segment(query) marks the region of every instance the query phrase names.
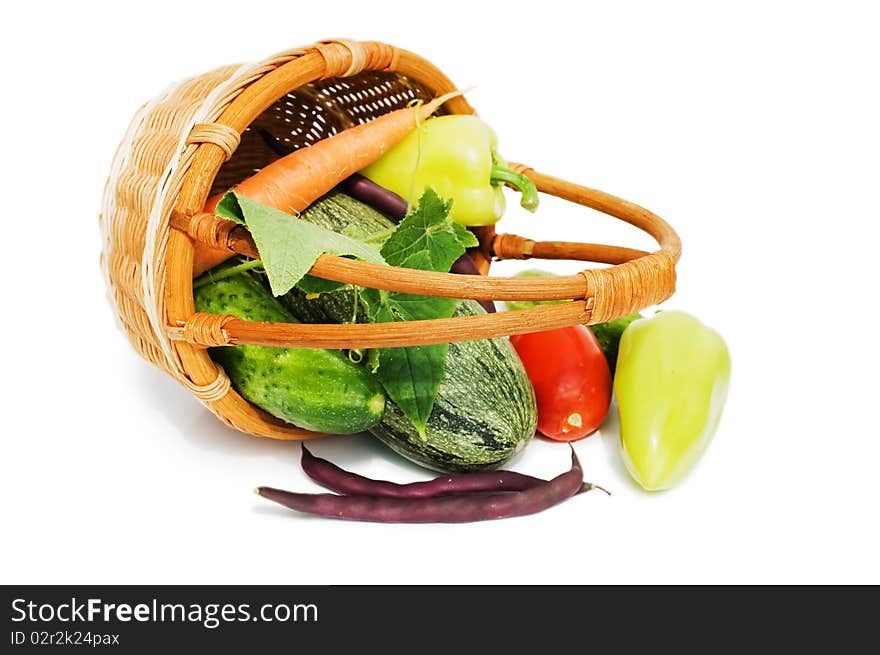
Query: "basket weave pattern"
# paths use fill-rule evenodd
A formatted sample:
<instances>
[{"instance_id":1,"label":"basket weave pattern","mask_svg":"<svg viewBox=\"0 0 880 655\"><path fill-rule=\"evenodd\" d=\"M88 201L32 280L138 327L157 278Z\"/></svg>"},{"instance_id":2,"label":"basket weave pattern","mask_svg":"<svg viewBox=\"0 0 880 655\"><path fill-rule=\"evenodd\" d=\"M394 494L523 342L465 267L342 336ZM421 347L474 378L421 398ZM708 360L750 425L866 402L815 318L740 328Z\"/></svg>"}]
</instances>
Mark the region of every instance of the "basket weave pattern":
<instances>
[{"instance_id":1,"label":"basket weave pattern","mask_svg":"<svg viewBox=\"0 0 880 655\"><path fill-rule=\"evenodd\" d=\"M378 325L335 325L265 324L194 312L191 284L195 244L255 255L253 243L244 229L202 211L209 194L226 189L278 156L261 137L267 132L289 148L306 147L319 139L402 106L413 99L426 99L455 89L453 84L432 64L413 54L382 43L330 40L280 54L256 64L223 67L175 85L139 109L116 154L102 200L102 268L121 327L139 354L177 379L229 426L259 436L302 439L320 435L282 422L246 402L230 386L228 377L210 358L204 348L242 343L305 347L389 346L480 338L605 321L660 302L673 293L680 243L670 226L649 211L609 195L552 178L516 164L542 191L604 212L649 232L661 246L655 253L595 244L538 242L513 235L496 235L492 229L477 230L482 244L477 254L486 268L491 258L565 258L615 265L551 279L502 278L407 271L323 255L311 272L328 279L399 291L472 299L567 299L571 302L485 316ZM447 102L445 110L454 113L474 113L463 96Z\"/></svg>"}]
</instances>

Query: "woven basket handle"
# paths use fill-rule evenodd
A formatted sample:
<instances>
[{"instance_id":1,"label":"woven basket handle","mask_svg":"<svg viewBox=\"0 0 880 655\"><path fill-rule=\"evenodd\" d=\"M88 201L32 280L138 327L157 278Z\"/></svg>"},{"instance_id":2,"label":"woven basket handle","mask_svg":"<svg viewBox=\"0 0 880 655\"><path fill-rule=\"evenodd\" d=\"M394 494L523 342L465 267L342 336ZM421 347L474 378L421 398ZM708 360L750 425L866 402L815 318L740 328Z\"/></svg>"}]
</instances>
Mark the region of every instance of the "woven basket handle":
<instances>
[{"instance_id":1,"label":"woven basket handle","mask_svg":"<svg viewBox=\"0 0 880 655\"><path fill-rule=\"evenodd\" d=\"M492 235L489 254L499 258L561 258L587 261L622 262L608 268L585 270L576 275L540 278L468 276L389 267L323 254L309 273L327 279L386 290L458 298L502 300L575 300L569 303L487 315L391 324L335 325L312 325L250 322L225 316L195 314L183 325L171 329L173 337L201 347L246 344L282 347L363 348L390 347L480 339L552 329L577 323L595 324L630 314L667 299L675 290L675 265L681 250L679 237L666 222L644 208L596 190L564 182L521 165L513 165L534 180L539 190L617 217L652 235L662 247L654 253L605 245L564 242L537 242L513 235ZM196 238L209 239L212 245L257 258L258 252L245 228L206 213L190 218L177 214L171 223Z\"/></svg>"},{"instance_id":2,"label":"woven basket handle","mask_svg":"<svg viewBox=\"0 0 880 655\"><path fill-rule=\"evenodd\" d=\"M656 252L639 256L606 269L588 269L580 272L586 283L585 296L590 316L589 324L600 323L634 313L646 307L660 303L674 293L676 280L675 265L681 256L681 242L675 230L659 216L640 206L607 193L561 180L535 171L521 164L512 164L513 168L527 175L541 191L601 212L622 220L651 235L661 248ZM567 253L571 259L585 259L577 255L593 255L576 244ZM583 247L591 244L578 244Z\"/></svg>"}]
</instances>

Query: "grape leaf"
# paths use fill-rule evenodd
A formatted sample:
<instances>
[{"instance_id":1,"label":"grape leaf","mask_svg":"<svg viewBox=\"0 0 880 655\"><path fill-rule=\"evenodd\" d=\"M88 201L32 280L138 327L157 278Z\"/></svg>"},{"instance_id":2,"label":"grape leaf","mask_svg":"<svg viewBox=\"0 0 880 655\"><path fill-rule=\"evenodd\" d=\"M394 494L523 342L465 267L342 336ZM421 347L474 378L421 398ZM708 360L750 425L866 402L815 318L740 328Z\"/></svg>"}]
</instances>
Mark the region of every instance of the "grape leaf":
<instances>
[{"instance_id":1,"label":"grape leaf","mask_svg":"<svg viewBox=\"0 0 880 655\"><path fill-rule=\"evenodd\" d=\"M445 201L428 187L420 200L417 209L408 214L384 245L380 253L389 265L444 272L471 246L477 245L477 240L467 229L449 218L452 201ZM371 362L389 397L397 404L423 437L445 369L448 344L381 349L371 352ZM367 288L360 293L371 322L385 322L448 318L453 315L459 300L386 291Z\"/></svg>"},{"instance_id":2,"label":"grape leaf","mask_svg":"<svg viewBox=\"0 0 880 655\"><path fill-rule=\"evenodd\" d=\"M447 272L466 248L479 245L476 237L462 225L454 221L449 214L452 204L451 200L445 201L429 187L427 188L419 201L417 209L405 217L396 230L386 241L381 250L382 255L390 265L422 270Z\"/></svg>"},{"instance_id":3,"label":"grape leaf","mask_svg":"<svg viewBox=\"0 0 880 655\"><path fill-rule=\"evenodd\" d=\"M364 243L310 223L298 219L281 211L251 200L233 191L227 193L215 209L218 215L243 223L248 227L261 258L273 295L280 296L286 293L303 279L321 254L348 255L369 262L383 264L384 260L376 249ZM305 285L324 289L339 288L338 283L331 282L324 286L313 281Z\"/></svg>"}]
</instances>

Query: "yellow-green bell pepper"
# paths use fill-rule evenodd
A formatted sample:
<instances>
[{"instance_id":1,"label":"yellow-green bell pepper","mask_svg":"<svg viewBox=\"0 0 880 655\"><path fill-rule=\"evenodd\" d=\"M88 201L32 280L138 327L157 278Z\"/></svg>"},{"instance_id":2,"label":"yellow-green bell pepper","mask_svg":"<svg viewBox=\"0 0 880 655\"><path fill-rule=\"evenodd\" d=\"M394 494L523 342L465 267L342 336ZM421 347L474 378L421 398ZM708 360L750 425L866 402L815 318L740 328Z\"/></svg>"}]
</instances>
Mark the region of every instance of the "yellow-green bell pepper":
<instances>
[{"instance_id":1,"label":"yellow-green bell pepper","mask_svg":"<svg viewBox=\"0 0 880 655\"><path fill-rule=\"evenodd\" d=\"M504 183L521 191L521 205L532 212L538 205L538 195L534 185L525 175L509 170L496 152L497 138L493 130L482 120L473 115L450 115L428 119L378 160L360 172L375 183L396 193L412 204L416 203L426 187L430 186L442 197L454 200L450 214L453 219L466 226L490 225L496 223L504 212L505 204L501 188Z\"/></svg>"},{"instance_id":2,"label":"yellow-green bell pepper","mask_svg":"<svg viewBox=\"0 0 880 655\"><path fill-rule=\"evenodd\" d=\"M630 474L646 491L669 489L685 477L703 453L717 430L727 395L731 366L728 348L720 335L690 315L679 311L664 311L650 318L637 320L627 327L621 338L614 387L620 422L620 440L623 458Z\"/></svg>"}]
</instances>

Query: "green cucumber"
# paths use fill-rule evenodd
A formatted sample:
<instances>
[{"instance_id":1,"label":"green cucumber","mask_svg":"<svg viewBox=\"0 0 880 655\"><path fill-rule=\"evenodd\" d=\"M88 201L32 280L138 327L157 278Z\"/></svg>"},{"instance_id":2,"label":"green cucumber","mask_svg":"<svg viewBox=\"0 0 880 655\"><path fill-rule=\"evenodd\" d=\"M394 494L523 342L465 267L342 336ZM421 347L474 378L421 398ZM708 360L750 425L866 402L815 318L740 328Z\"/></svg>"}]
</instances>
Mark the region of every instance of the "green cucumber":
<instances>
[{"instance_id":1,"label":"green cucumber","mask_svg":"<svg viewBox=\"0 0 880 655\"><path fill-rule=\"evenodd\" d=\"M380 421L385 410L385 394L380 384L368 370L351 362L342 351L304 348L278 348L259 346L241 345L209 349L210 356L228 373L233 386L242 397L276 417L306 429L335 434L349 434L366 430ZM252 273L245 272L201 285L194 289L196 311L232 315L251 321L298 322L270 293ZM230 265L225 264L214 270L218 272Z\"/></svg>"},{"instance_id":2,"label":"green cucumber","mask_svg":"<svg viewBox=\"0 0 880 655\"><path fill-rule=\"evenodd\" d=\"M389 399L383 419L369 430L376 438L407 459L433 470L455 472L497 468L521 449L535 433L537 418L534 391L522 364L507 338L451 343L444 376L423 438L399 408ZM366 205L341 194L332 194L301 213L301 218L362 239L379 241L394 228L394 223ZM355 293L351 289L322 294L317 298L308 298L300 291L296 289L280 299L292 313L304 322L351 323L357 304ZM485 313L479 303L466 299L458 305L456 317ZM365 321L363 313L359 311L356 320Z\"/></svg>"}]
</instances>

